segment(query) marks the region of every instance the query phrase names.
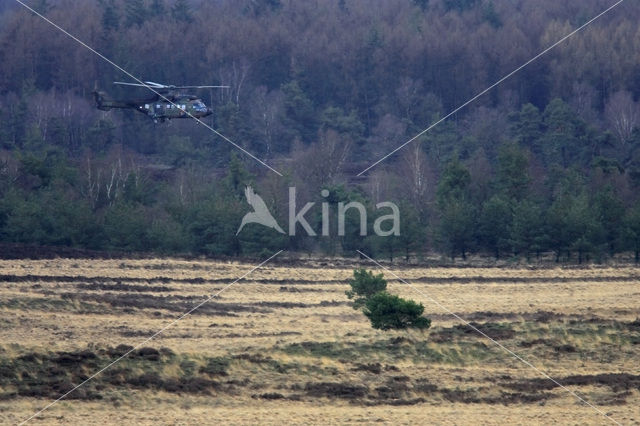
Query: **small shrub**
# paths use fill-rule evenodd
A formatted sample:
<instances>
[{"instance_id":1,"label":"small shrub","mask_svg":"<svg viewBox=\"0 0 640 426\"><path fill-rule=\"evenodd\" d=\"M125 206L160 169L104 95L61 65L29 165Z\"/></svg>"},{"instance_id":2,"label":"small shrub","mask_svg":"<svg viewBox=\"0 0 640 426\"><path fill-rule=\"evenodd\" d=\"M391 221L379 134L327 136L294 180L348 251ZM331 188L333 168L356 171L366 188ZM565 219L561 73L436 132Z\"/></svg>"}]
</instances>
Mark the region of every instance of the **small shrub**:
<instances>
[{"instance_id":1,"label":"small shrub","mask_svg":"<svg viewBox=\"0 0 640 426\"><path fill-rule=\"evenodd\" d=\"M386 290L387 283L382 274L374 275L372 271L367 271L364 269L357 269L353 271L354 277L349 283L352 289L346 292L346 294L349 299L354 299L354 309L357 309L363 306L369 298L378 293Z\"/></svg>"},{"instance_id":2,"label":"small shrub","mask_svg":"<svg viewBox=\"0 0 640 426\"><path fill-rule=\"evenodd\" d=\"M384 330L410 328L426 329L430 327L431 321L427 318L421 316L424 310L423 305L410 300L406 300L394 295L389 294L385 292L379 292L366 300L363 312L369 319L373 328Z\"/></svg>"},{"instance_id":3,"label":"small shrub","mask_svg":"<svg viewBox=\"0 0 640 426\"><path fill-rule=\"evenodd\" d=\"M208 361L206 366L200 368L200 372L205 373L211 376L227 376L228 374L227 370L229 366L229 360L220 356L215 358L210 358Z\"/></svg>"}]
</instances>

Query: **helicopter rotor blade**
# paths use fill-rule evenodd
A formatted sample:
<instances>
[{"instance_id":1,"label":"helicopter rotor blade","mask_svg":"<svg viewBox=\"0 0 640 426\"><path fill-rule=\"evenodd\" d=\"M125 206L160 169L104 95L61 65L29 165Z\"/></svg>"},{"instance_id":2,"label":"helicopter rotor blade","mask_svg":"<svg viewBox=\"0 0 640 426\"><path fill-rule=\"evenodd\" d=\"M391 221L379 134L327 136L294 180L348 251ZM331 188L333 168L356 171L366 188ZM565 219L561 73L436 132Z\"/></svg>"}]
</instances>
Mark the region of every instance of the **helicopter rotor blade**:
<instances>
[{"instance_id":1,"label":"helicopter rotor blade","mask_svg":"<svg viewBox=\"0 0 640 426\"><path fill-rule=\"evenodd\" d=\"M149 82L144 82L144 84L134 83L124 82L114 81L113 84L123 85L140 87L144 87L158 89L164 89L172 87L170 86L166 86L158 83L147 81Z\"/></svg>"},{"instance_id":2,"label":"helicopter rotor blade","mask_svg":"<svg viewBox=\"0 0 640 426\"><path fill-rule=\"evenodd\" d=\"M145 81L144 83L149 86L156 88L171 88L174 86L169 85L165 85L158 83L150 81Z\"/></svg>"},{"instance_id":3,"label":"helicopter rotor blade","mask_svg":"<svg viewBox=\"0 0 640 426\"><path fill-rule=\"evenodd\" d=\"M163 90L170 89L168 90L179 89L192 89L215 88L230 88L230 86L222 85L207 85L185 86L165 85L158 83L150 81L145 81L144 84L124 82L115 81L114 84L131 86L151 88L154 89Z\"/></svg>"},{"instance_id":4,"label":"helicopter rotor blade","mask_svg":"<svg viewBox=\"0 0 640 426\"><path fill-rule=\"evenodd\" d=\"M201 85L199 86L171 86L172 88L179 89L193 89L212 88L230 88L230 86L212 85Z\"/></svg>"}]
</instances>

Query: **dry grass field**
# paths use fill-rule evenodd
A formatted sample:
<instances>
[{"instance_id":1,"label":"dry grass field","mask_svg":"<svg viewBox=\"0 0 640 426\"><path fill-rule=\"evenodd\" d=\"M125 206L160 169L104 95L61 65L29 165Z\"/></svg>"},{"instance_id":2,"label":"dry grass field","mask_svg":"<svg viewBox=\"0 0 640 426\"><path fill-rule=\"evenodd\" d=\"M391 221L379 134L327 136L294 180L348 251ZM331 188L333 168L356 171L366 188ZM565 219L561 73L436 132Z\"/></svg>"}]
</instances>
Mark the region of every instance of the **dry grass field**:
<instances>
[{"instance_id":1,"label":"dry grass field","mask_svg":"<svg viewBox=\"0 0 640 426\"><path fill-rule=\"evenodd\" d=\"M363 314L352 309L344 293L355 266L378 270L370 263L312 260L270 263L225 290L220 295L136 350L30 422L34 424L322 424L380 423L399 424L610 424L610 420L459 322L429 300L433 298L550 375L621 424L640 424L640 270L632 267L567 269L433 268L390 266L397 274L414 284L417 291L385 274L391 292L422 302L433 326L427 332L372 330ZM253 268L252 264L215 261L187 261L167 259L119 260L0 260L0 424L17 424L188 311Z\"/></svg>"}]
</instances>

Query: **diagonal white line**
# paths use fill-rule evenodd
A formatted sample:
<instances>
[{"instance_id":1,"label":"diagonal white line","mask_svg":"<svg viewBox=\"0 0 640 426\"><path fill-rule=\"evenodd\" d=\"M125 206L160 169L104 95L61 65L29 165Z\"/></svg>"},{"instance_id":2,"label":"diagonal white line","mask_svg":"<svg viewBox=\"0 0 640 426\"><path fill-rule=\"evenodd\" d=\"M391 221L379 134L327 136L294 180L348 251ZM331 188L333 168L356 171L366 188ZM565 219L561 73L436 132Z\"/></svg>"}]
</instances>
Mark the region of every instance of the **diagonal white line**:
<instances>
[{"instance_id":1,"label":"diagonal white line","mask_svg":"<svg viewBox=\"0 0 640 426\"><path fill-rule=\"evenodd\" d=\"M480 92L452 111L440 119L433 123L428 127L408 140L356 175L358 176L362 175L418 138L426 133L433 128L461 110L509 78L559 45L619 5L626 0L620 0L570 33L565 36L523 64L511 72L504 76L487 88Z\"/></svg>"},{"instance_id":2,"label":"diagonal white line","mask_svg":"<svg viewBox=\"0 0 640 426\"><path fill-rule=\"evenodd\" d=\"M118 358L99 370L54 401L50 403L28 418L19 423L19 425L23 425L42 413L97 376L129 355L129 354L156 337L160 334L180 321L239 281L243 279L283 252L285 250L280 250L241 276L189 310L178 318L155 333L122 355Z\"/></svg>"},{"instance_id":3,"label":"diagonal white line","mask_svg":"<svg viewBox=\"0 0 640 426\"><path fill-rule=\"evenodd\" d=\"M423 292L417 287L402 278L389 269L359 250L355 250L361 255L377 265L377 266L393 275L396 279L409 286L417 293L427 298L441 309L453 316L461 322L492 342L493 343L515 358L531 368L558 386L572 395L580 401L592 408L600 414L618 425L622 425L606 413L557 381L545 372L538 368L479 329L439 302L432 297Z\"/></svg>"},{"instance_id":4,"label":"diagonal white line","mask_svg":"<svg viewBox=\"0 0 640 426\"><path fill-rule=\"evenodd\" d=\"M27 5L22 0L14 0L18 3L60 31L107 62L111 65L119 70L169 103L176 107L176 104L150 86L133 75L94 49L81 40L74 36L64 29ZM185 111L187 115L232 145L245 154L269 169L278 175L283 176L281 173L243 148L233 141L187 111Z\"/></svg>"}]
</instances>

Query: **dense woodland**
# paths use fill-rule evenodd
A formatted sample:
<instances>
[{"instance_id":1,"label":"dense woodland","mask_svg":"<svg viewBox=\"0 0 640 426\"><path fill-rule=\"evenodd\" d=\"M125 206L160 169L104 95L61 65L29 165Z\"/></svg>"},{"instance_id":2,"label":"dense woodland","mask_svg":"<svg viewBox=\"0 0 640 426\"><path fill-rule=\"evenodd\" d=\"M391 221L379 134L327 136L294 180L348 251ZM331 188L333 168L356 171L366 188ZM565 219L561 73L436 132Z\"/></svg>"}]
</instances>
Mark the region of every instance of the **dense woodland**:
<instances>
[{"instance_id":1,"label":"dense woodland","mask_svg":"<svg viewBox=\"0 0 640 426\"><path fill-rule=\"evenodd\" d=\"M158 124L133 111L98 111L90 95L96 86L117 98L148 95L145 90L112 86L113 80L132 81L126 75L16 3L0 2L0 238L2 242L159 253L249 256L284 248L296 252L353 255L356 249L391 259L419 256L435 251L453 259L473 254L534 261L541 256L561 262L603 261L622 254L638 257L640 241L640 10L634 2L626 2L364 175L357 173L615 2L611 0L376 0L373 8L371 0L31 0L28 4L140 79L178 85L222 84L230 89L196 91L215 112L205 120L217 130L285 174L276 175L191 119ZM358 217L350 213L345 237L288 237L254 224L235 236L239 223L249 208L242 193L246 184L253 185L286 229L288 186L296 186L299 202L330 202L333 216L339 201L359 200L369 205L371 228L379 201L394 201L402 208L400 237L360 237ZM306 215L318 231L320 207ZM331 190L326 200L319 195L322 188Z\"/></svg>"}]
</instances>

